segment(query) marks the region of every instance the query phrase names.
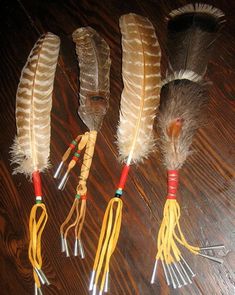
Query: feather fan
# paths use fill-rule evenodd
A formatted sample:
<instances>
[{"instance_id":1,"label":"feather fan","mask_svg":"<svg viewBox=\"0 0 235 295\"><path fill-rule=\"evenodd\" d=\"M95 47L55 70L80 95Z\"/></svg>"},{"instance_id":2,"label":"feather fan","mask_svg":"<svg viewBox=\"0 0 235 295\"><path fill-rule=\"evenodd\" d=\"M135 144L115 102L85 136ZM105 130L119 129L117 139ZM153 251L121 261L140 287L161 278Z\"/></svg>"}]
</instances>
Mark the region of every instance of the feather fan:
<instances>
[{"instance_id":1,"label":"feather fan","mask_svg":"<svg viewBox=\"0 0 235 295\"><path fill-rule=\"evenodd\" d=\"M159 124L161 132L162 148L165 164L168 169L177 169L181 167L190 153L189 149L195 132L203 122L205 117L205 111L208 101L207 85L203 78L205 74L213 45L217 37L223 22L223 12L218 9L206 4L189 4L177 10L173 10L169 15L167 47L169 62L168 74L162 84L160 112L159 117ZM172 135L172 129L178 129L177 134Z\"/></svg>"},{"instance_id":2,"label":"feather fan","mask_svg":"<svg viewBox=\"0 0 235 295\"><path fill-rule=\"evenodd\" d=\"M85 254L82 243L81 237L86 211L86 205L87 183L92 162L97 137L97 133L100 129L105 115L109 105L109 99L110 93L109 89L110 81L109 76L111 63L109 46L106 42L95 30L90 27L82 27L74 31L72 35L74 41L76 45L76 49L80 71L80 106L78 112L79 115L90 131L82 135L77 136L63 156L61 163L54 176L57 177L63 164L67 159L72 149L77 146L77 150L69 164L67 170L58 187L59 189L63 189L65 183L71 170L75 165L83 149L85 150L76 192L73 204L65 220L62 224L60 228L62 251L69 257L69 248L67 242L67 237L70 230L75 229L75 234L74 255L78 256L78 249L81 258L85 258Z\"/></svg>"},{"instance_id":3,"label":"feather fan","mask_svg":"<svg viewBox=\"0 0 235 295\"><path fill-rule=\"evenodd\" d=\"M33 178L34 190L35 191L36 203L32 208L30 215L29 226L30 237L28 255L33 268L33 273L35 284L35 294L41 294L41 284L50 284L42 270L41 243L41 237L48 218L46 208L42 201L42 190L41 185L40 172L44 171L48 166L50 150L50 114L52 103L52 95L54 79L58 56L60 43L60 39L55 35L50 33L41 36L31 51L25 66L22 71L16 97L16 115L17 135L11 151L12 157L12 163L17 164L17 166L12 173L23 173L28 177Z\"/></svg>"},{"instance_id":4,"label":"feather fan","mask_svg":"<svg viewBox=\"0 0 235 295\"><path fill-rule=\"evenodd\" d=\"M109 263L117 243L121 226L123 204L121 199L131 163L136 163L147 157L154 145L153 131L153 123L159 103L160 83L160 61L161 53L153 25L147 18L134 14L127 14L120 17L120 25L122 36L122 44L123 54L122 71L124 87L121 99L120 120L118 130L118 143L120 158L125 163L115 195L110 201L108 205L104 216L90 283L89 290L93 290L92 294L96 294L97 285L100 285L100 293L108 291ZM99 278L102 271L102 276L99 283Z\"/></svg>"},{"instance_id":5,"label":"feather fan","mask_svg":"<svg viewBox=\"0 0 235 295\"><path fill-rule=\"evenodd\" d=\"M185 162L190 152L190 147L195 133L204 120L206 107L208 102L207 84L203 79L206 71L212 49L223 21L224 13L218 9L206 4L197 3L196 5L190 4L171 12L169 16L168 27L168 50L169 66L166 77L162 84L159 117L159 123L161 142L161 147L164 163L168 171L168 187L167 200L165 204L163 218L158 237L158 250L152 277L151 281L153 284L157 268L158 259L162 262L163 268L167 283L175 288L192 283L191 278L186 274L189 273L193 276L193 272L183 257L177 243L179 243L193 253L207 258L217 262L222 262L221 259L203 254L199 251L205 250L205 248L194 247L187 243L180 226L180 207L176 199L179 177L179 170ZM218 247L212 246L213 249L220 248L224 245Z\"/></svg>"}]
</instances>

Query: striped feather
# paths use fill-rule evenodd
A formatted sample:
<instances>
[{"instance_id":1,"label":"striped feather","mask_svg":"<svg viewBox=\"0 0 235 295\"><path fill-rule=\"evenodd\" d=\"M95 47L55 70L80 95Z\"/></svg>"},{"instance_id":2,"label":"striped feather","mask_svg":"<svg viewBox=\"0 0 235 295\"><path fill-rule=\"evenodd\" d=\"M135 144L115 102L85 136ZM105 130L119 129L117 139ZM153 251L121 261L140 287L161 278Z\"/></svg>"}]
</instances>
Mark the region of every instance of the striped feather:
<instances>
[{"instance_id":1,"label":"striped feather","mask_svg":"<svg viewBox=\"0 0 235 295\"><path fill-rule=\"evenodd\" d=\"M120 17L120 25L122 36L122 46L123 52L122 67L122 71L124 87L121 98L120 120L117 134L120 159L128 164L132 161L137 162L148 156L149 152L154 148L153 123L159 103L159 97L161 77L160 76L160 64L161 52L154 28L150 21L146 18L135 14L127 14Z\"/></svg>"},{"instance_id":2,"label":"striped feather","mask_svg":"<svg viewBox=\"0 0 235 295\"><path fill-rule=\"evenodd\" d=\"M80 71L80 106L78 112L79 115L83 121L90 130L98 131L102 124L103 118L107 111L109 105L110 87L109 75L111 63L110 56L110 49L108 45L105 41L95 30L90 27L83 27L74 31L72 36L73 40L76 44L76 53L77 53Z\"/></svg>"},{"instance_id":3,"label":"striped feather","mask_svg":"<svg viewBox=\"0 0 235 295\"><path fill-rule=\"evenodd\" d=\"M16 115L17 135L11 150L12 158L12 163L18 164L12 173L23 173L29 177L36 170L42 171L48 167L50 148L50 114L52 103L52 93L55 73L59 51L60 39L55 35L51 33L47 33L39 38L30 53L27 61L22 71L20 80L16 96Z\"/></svg>"}]
</instances>

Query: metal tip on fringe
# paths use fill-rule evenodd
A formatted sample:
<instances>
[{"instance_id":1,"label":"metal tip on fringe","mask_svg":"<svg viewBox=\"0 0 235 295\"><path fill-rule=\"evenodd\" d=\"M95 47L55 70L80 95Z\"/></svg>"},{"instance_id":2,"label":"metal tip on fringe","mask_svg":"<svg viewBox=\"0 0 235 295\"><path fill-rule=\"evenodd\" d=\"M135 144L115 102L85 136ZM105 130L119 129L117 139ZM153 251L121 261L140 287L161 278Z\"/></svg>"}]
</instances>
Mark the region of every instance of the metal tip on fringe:
<instances>
[{"instance_id":1,"label":"metal tip on fringe","mask_svg":"<svg viewBox=\"0 0 235 295\"><path fill-rule=\"evenodd\" d=\"M63 234L61 234L61 252L65 252L65 246Z\"/></svg>"},{"instance_id":2,"label":"metal tip on fringe","mask_svg":"<svg viewBox=\"0 0 235 295\"><path fill-rule=\"evenodd\" d=\"M171 287L171 284L174 289L180 288L187 285L192 283L192 281L190 278L191 275L192 277L196 276L188 264L182 256L181 256L183 263L180 260L176 262L169 263L165 263L163 259L160 260L162 264L163 270L167 285ZM158 264L158 260L156 260L154 266L152 275L151 280L151 284L153 284L154 283L157 271ZM189 277L188 271L190 273ZM185 268L186 266L187 270Z\"/></svg>"},{"instance_id":3,"label":"metal tip on fringe","mask_svg":"<svg viewBox=\"0 0 235 295\"><path fill-rule=\"evenodd\" d=\"M45 284L50 285L50 283L46 276L42 270L37 268L34 268L34 269L36 272L40 281L43 285Z\"/></svg>"},{"instance_id":4,"label":"metal tip on fringe","mask_svg":"<svg viewBox=\"0 0 235 295\"><path fill-rule=\"evenodd\" d=\"M89 291L92 291L94 284L95 275L95 271L93 270L91 274L91 276L89 286Z\"/></svg>"},{"instance_id":5,"label":"metal tip on fringe","mask_svg":"<svg viewBox=\"0 0 235 295\"><path fill-rule=\"evenodd\" d=\"M218 249L223 249L226 247L223 245L211 245L213 246L201 247L200 246L200 251L209 250L218 250L216 249L220 250Z\"/></svg>"},{"instance_id":6,"label":"metal tip on fringe","mask_svg":"<svg viewBox=\"0 0 235 295\"><path fill-rule=\"evenodd\" d=\"M59 191L60 190L63 190L67 182L68 178L69 171L67 171L63 177L61 181L58 186Z\"/></svg>"},{"instance_id":7,"label":"metal tip on fringe","mask_svg":"<svg viewBox=\"0 0 235 295\"><path fill-rule=\"evenodd\" d=\"M168 264L166 264L166 267L170 276L170 284L172 284L173 288L176 289L176 286L175 281L173 277L173 275L170 268Z\"/></svg>"},{"instance_id":8,"label":"metal tip on fringe","mask_svg":"<svg viewBox=\"0 0 235 295\"><path fill-rule=\"evenodd\" d=\"M186 261L183 257L182 255L181 258L183 261L185 265L189 271L192 277L195 277L196 275L192 270L188 263Z\"/></svg>"},{"instance_id":9,"label":"metal tip on fringe","mask_svg":"<svg viewBox=\"0 0 235 295\"><path fill-rule=\"evenodd\" d=\"M47 285L48 285L49 287L50 283L43 271L41 269L39 270L41 274L41 275L43 278L46 284Z\"/></svg>"},{"instance_id":10,"label":"metal tip on fringe","mask_svg":"<svg viewBox=\"0 0 235 295\"><path fill-rule=\"evenodd\" d=\"M78 239L75 239L74 250L74 256L78 256Z\"/></svg>"},{"instance_id":11,"label":"metal tip on fringe","mask_svg":"<svg viewBox=\"0 0 235 295\"><path fill-rule=\"evenodd\" d=\"M34 295L43 295L43 294L40 287L38 288L36 284L35 282Z\"/></svg>"},{"instance_id":12,"label":"metal tip on fringe","mask_svg":"<svg viewBox=\"0 0 235 295\"><path fill-rule=\"evenodd\" d=\"M105 281L104 292L107 293L108 292L109 282L109 272L107 272L106 275Z\"/></svg>"},{"instance_id":13,"label":"metal tip on fringe","mask_svg":"<svg viewBox=\"0 0 235 295\"><path fill-rule=\"evenodd\" d=\"M35 270L42 285L44 285L46 283L41 273L40 271L39 273L39 269L35 268L33 269Z\"/></svg>"},{"instance_id":14,"label":"metal tip on fringe","mask_svg":"<svg viewBox=\"0 0 235 295\"><path fill-rule=\"evenodd\" d=\"M92 295L96 295L96 290L97 288L95 284L93 286Z\"/></svg>"},{"instance_id":15,"label":"metal tip on fringe","mask_svg":"<svg viewBox=\"0 0 235 295\"><path fill-rule=\"evenodd\" d=\"M85 254L82 242L80 239L78 240L79 252L82 260L83 259L85 258Z\"/></svg>"},{"instance_id":16,"label":"metal tip on fringe","mask_svg":"<svg viewBox=\"0 0 235 295\"><path fill-rule=\"evenodd\" d=\"M62 168L64 162L62 161L61 161L56 171L55 172L53 177L56 179L56 177L57 179L59 175Z\"/></svg>"},{"instance_id":17,"label":"metal tip on fringe","mask_svg":"<svg viewBox=\"0 0 235 295\"><path fill-rule=\"evenodd\" d=\"M169 277L167 271L165 264L163 260L161 260L163 268L164 273L168 287L169 286L171 285Z\"/></svg>"},{"instance_id":18,"label":"metal tip on fringe","mask_svg":"<svg viewBox=\"0 0 235 295\"><path fill-rule=\"evenodd\" d=\"M206 255L201 253L198 253L198 255L208 259L215 262L222 264L223 264L223 259L218 258L213 256Z\"/></svg>"},{"instance_id":19,"label":"metal tip on fringe","mask_svg":"<svg viewBox=\"0 0 235 295\"><path fill-rule=\"evenodd\" d=\"M38 295L38 290L36 282L34 285L34 295Z\"/></svg>"},{"instance_id":20,"label":"metal tip on fringe","mask_svg":"<svg viewBox=\"0 0 235 295\"><path fill-rule=\"evenodd\" d=\"M179 264L187 280L191 285L192 283L192 281L189 276L182 263L181 262L180 260L179 263Z\"/></svg>"},{"instance_id":21,"label":"metal tip on fringe","mask_svg":"<svg viewBox=\"0 0 235 295\"><path fill-rule=\"evenodd\" d=\"M70 256L68 248L67 239L64 238L64 242L65 248L66 257L69 257Z\"/></svg>"},{"instance_id":22,"label":"metal tip on fringe","mask_svg":"<svg viewBox=\"0 0 235 295\"><path fill-rule=\"evenodd\" d=\"M177 271L184 287L185 285L186 287L187 283L181 271L179 266L178 266L176 262L173 263L173 264L176 270Z\"/></svg>"},{"instance_id":23,"label":"metal tip on fringe","mask_svg":"<svg viewBox=\"0 0 235 295\"><path fill-rule=\"evenodd\" d=\"M158 262L157 258L155 261L155 262L152 274L151 280L151 284L154 284L156 275L157 268Z\"/></svg>"},{"instance_id":24,"label":"metal tip on fringe","mask_svg":"<svg viewBox=\"0 0 235 295\"><path fill-rule=\"evenodd\" d=\"M176 273L171 263L170 265L169 265L173 275L176 281L176 288L181 288L182 286Z\"/></svg>"}]
</instances>

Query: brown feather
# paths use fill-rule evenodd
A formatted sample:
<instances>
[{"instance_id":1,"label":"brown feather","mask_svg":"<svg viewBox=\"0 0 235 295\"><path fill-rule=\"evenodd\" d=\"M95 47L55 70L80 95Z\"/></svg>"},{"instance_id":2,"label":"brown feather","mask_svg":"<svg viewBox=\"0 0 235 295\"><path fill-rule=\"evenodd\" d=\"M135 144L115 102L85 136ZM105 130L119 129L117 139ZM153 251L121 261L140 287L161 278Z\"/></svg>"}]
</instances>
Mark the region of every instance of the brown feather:
<instances>
[{"instance_id":1,"label":"brown feather","mask_svg":"<svg viewBox=\"0 0 235 295\"><path fill-rule=\"evenodd\" d=\"M123 52L122 67L122 71L124 87L121 99L120 120L118 130L118 145L121 160L128 162L132 161L137 162L148 156L149 152L153 149L154 144L153 129L153 122L156 115L156 111L159 105L160 79L160 64L161 52L154 28L150 21L146 18L135 14L127 14L120 17L120 25L122 36L122 46Z\"/></svg>"},{"instance_id":2,"label":"brown feather","mask_svg":"<svg viewBox=\"0 0 235 295\"><path fill-rule=\"evenodd\" d=\"M192 142L194 134L204 121L206 107L208 100L208 95L205 83L197 83L187 80L175 80L163 86L161 93L161 100L159 116L159 126L161 134L161 148L163 155L165 166L169 170L179 169L184 163L187 157L190 153L190 146Z\"/></svg>"},{"instance_id":3,"label":"brown feather","mask_svg":"<svg viewBox=\"0 0 235 295\"><path fill-rule=\"evenodd\" d=\"M12 158L12 163L18 164L16 168L15 168L13 173L23 173L29 176L36 170L42 171L49 166L48 165L50 150L50 114L52 103L52 94L54 78L59 50L60 42L59 38L55 35L51 33L47 33L39 38L29 55L28 59L25 66L22 71L16 97L16 114L17 136L11 150Z\"/></svg>"},{"instance_id":4,"label":"brown feather","mask_svg":"<svg viewBox=\"0 0 235 295\"><path fill-rule=\"evenodd\" d=\"M102 37L93 29L89 27L84 27L78 29L73 32L73 40L76 44L76 53L77 53L80 71L80 108L79 106L78 114L89 129L98 131L102 124L103 118L107 111L109 105L110 87L109 75L111 63L110 56L110 50L108 45Z\"/></svg>"}]
</instances>

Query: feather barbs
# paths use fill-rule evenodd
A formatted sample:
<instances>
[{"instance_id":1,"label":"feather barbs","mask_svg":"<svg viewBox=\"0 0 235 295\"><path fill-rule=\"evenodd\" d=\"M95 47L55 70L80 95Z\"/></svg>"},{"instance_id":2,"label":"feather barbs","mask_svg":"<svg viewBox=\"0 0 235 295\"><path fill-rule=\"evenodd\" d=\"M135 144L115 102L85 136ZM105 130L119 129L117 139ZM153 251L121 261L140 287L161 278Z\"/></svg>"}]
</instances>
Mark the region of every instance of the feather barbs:
<instances>
[{"instance_id":1,"label":"feather barbs","mask_svg":"<svg viewBox=\"0 0 235 295\"><path fill-rule=\"evenodd\" d=\"M218 19L222 18L225 16L222 10L219 9L208 4L202 3L196 3L194 4L188 4L182 7L171 11L171 12L169 15L170 18L173 18L179 15L185 14L188 13L193 13L197 12L198 13L202 13L210 15Z\"/></svg>"},{"instance_id":2,"label":"feather barbs","mask_svg":"<svg viewBox=\"0 0 235 295\"><path fill-rule=\"evenodd\" d=\"M110 48L106 42L95 30L90 27L83 27L74 31L72 35L73 40L76 44L76 51L78 59L80 71L80 106L78 110L79 115L90 131L94 130L98 131L101 127L103 118L107 111L109 104L110 88L109 75L111 62L110 57Z\"/></svg>"}]
</instances>

